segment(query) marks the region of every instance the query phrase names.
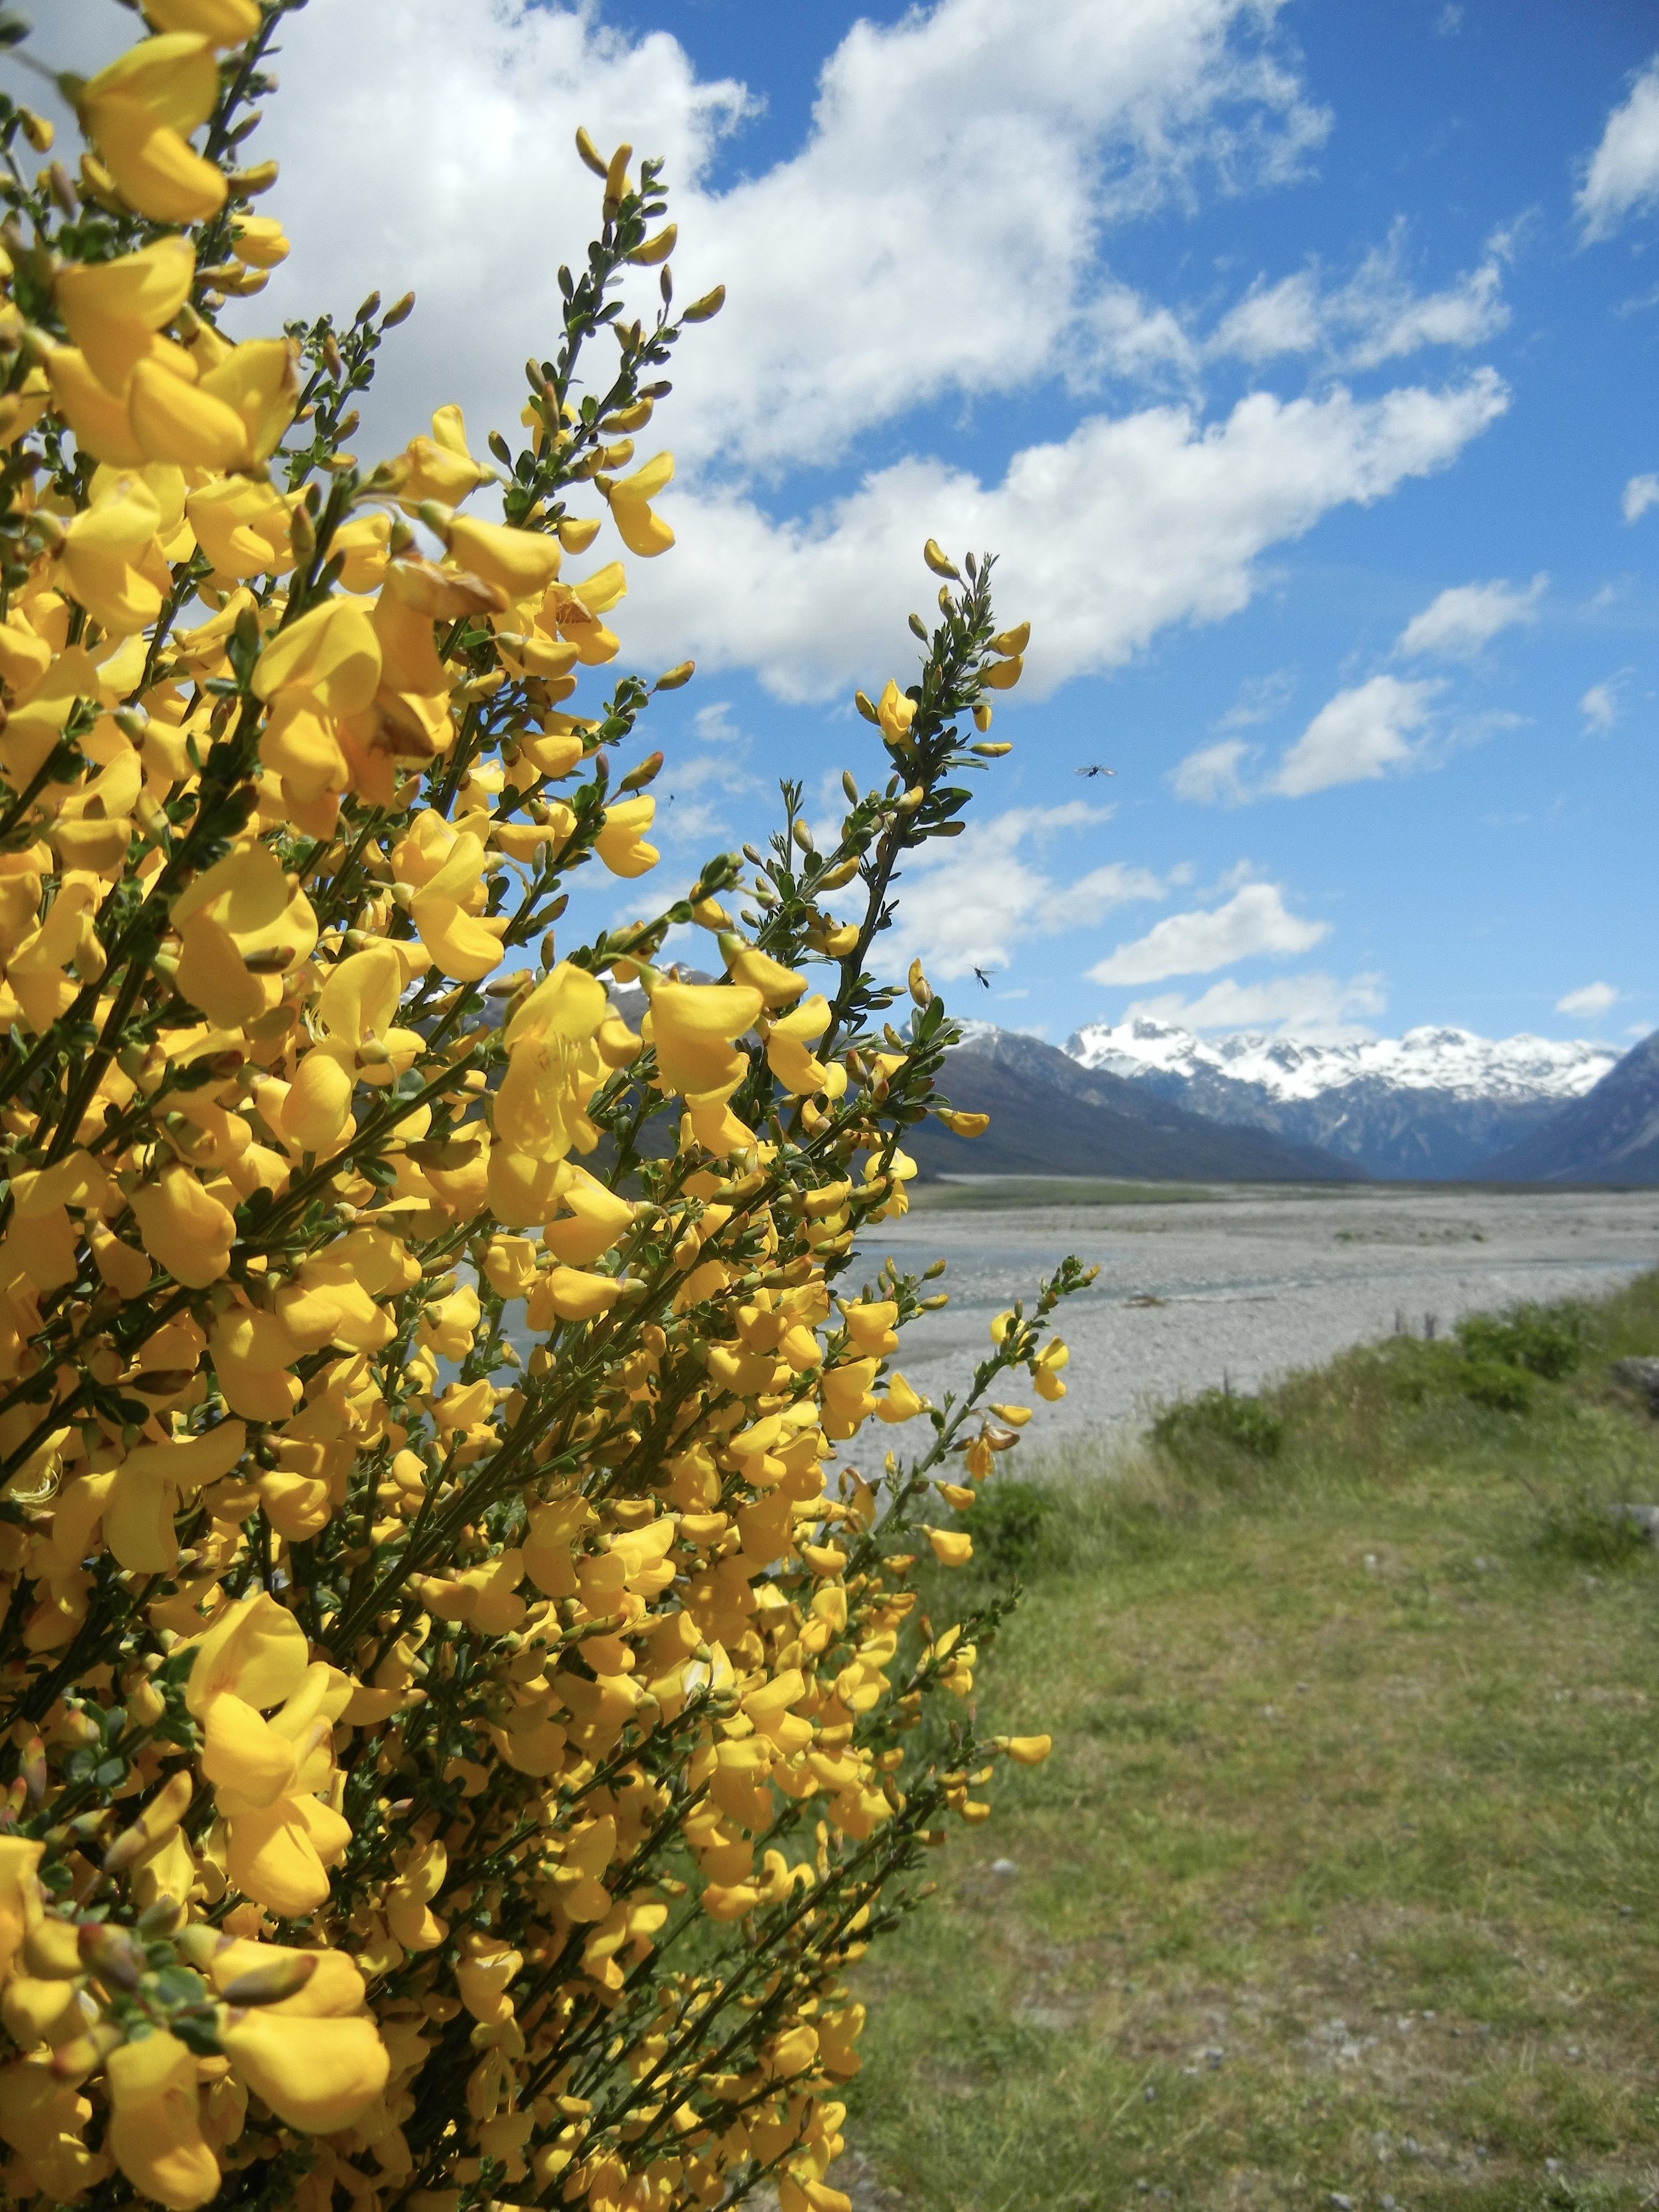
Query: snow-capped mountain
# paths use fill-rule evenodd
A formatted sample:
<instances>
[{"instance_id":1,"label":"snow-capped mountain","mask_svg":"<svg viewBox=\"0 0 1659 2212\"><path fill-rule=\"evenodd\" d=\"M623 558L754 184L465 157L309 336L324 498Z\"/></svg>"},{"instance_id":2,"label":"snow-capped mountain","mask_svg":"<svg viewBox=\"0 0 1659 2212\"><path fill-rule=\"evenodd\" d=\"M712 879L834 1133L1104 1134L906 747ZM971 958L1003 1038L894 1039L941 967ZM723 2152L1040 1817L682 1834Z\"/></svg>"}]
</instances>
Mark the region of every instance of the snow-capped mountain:
<instances>
[{"instance_id":1,"label":"snow-capped mountain","mask_svg":"<svg viewBox=\"0 0 1659 2212\"><path fill-rule=\"evenodd\" d=\"M1297 1144L1316 1146L1346 1158L1376 1176L1435 1179L1479 1176L1498 1155L1528 1142L1560 1108L1589 1092L1620 1057L1605 1046L1522 1035L1495 1042L1454 1027L1421 1027L1397 1037L1331 1044L1252 1033L1205 1039L1176 1027L1146 1019L1115 1025L1090 1024L1075 1033L1066 1049L1082 1066L1146 1083L1173 1103L1217 1121L1259 1127Z\"/></svg>"},{"instance_id":2,"label":"snow-capped mountain","mask_svg":"<svg viewBox=\"0 0 1659 2212\"><path fill-rule=\"evenodd\" d=\"M1547 1125L1527 1143L1493 1163L1493 1174L1518 1180L1638 1185L1659 1183L1659 1032L1637 1044L1589 1094L1560 1108Z\"/></svg>"},{"instance_id":3,"label":"snow-capped mountain","mask_svg":"<svg viewBox=\"0 0 1659 2212\"><path fill-rule=\"evenodd\" d=\"M1141 1082L1093 1069L1037 1039L979 1021L965 1021L962 1042L947 1055L944 1085L954 1106L990 1115L990 1128L972 1141L955 1138L931 1120L910 1130L905 1144L926 1172L950 1175L1061 1175L1182 1181L1306 1183L1353 1179L1362 1173L1352 1162L1282 1139L1263 1127L1226 1124L1183 1109Z\"/></svg>"}]
</instances>

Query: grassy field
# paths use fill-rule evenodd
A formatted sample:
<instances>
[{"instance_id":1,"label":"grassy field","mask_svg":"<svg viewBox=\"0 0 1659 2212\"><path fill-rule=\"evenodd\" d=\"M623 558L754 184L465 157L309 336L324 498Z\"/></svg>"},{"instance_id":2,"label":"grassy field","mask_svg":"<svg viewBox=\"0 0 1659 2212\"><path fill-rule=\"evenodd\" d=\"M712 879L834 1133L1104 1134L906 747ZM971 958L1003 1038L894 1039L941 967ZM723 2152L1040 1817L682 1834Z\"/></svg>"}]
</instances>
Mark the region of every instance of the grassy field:
<instances>
[{"instance_id":1,"label":"grassy field","mask_svg":"<svg viewBox=\"0 0 1659 2212\"><path fill-rule=\"evenodd\" d=\"M918 1182L910 1187L911 1204L927 1211L977 1211L1052 1206L1069 1207L1181 1204L1218 1200L1232 1194L1227 1187L1062 1177L1012 1176L963 1182Z\"/></svg>"},{"instance_id":2,"label":"grassy field","mask_svg":"<svg viewBox=\"0 0 1659 2212\"><path fill-rule=\"evenodd\" d=\"M858 2201L945 2212L1075 2212L1119 2206L1460 2208L1462 2212L1659 2205L1659 1759L1654 1733L1659 1556L1605 1508L1659 1499L1659 1425L1607 1381L1612 1358L1659 1350L1659 1276L1598 1307L1566 1309L1532 1334L1358 1352L1256 1401L1206 1401L1164 1423L1164 1441L1110 1468L1079 1457L986 1496L974 1515L975 1568L1020 1570L1025 1601L981 1670L981 1720L1056 1739L1045 1767L999 1773L993 1820L939 1854L939 1896L862 1970L872 2014L848 2132Z\"/></svg>"}]
</instances>

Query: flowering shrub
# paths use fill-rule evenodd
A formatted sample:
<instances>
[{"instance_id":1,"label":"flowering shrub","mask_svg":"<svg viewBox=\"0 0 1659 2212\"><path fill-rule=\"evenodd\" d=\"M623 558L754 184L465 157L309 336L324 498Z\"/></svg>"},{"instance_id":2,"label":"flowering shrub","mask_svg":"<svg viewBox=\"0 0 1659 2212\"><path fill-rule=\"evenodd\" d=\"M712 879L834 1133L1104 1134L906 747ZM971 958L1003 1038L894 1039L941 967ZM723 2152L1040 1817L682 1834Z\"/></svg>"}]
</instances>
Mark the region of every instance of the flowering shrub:
<instances>
[{"instance_id":1,"label":"flowering shrub","mask_svg":"<svg viewBox=\"0 0 1659 2212\"><path fill-rule=\"evenodd\" d=\"M29 110L0 101L0 2124L7 2203L452 2209L468 2203L715 2206L775 2173L786 2212L846 2212L827 2182L862 2019L844 1971L914 1899L927 1844L982 1816L993 1759L1040 1759L1047 1739L979 1741L968 1698L990 1613L937 1630L918 1613L915 1565L965 1559L969 1537L926 1519L935 1492L959 1513L1026 1414L989 1396L1021 1371L1056 1398L1066 1351L1042 1331L1076 1265L1000 1318L968 1398L930 1408L887 1360L933 1294L894 1267L853 1291L860 1233L905 1211L903 1130L931 1111L969 1133L933 1088L951 1030L918 968L902 1032L868 965L905 853L961 828L959 770L997 754L986 696L1018 678L1025 629L994 635L988 562L927 555L945 581L918 680L860 701L890 770L819 850L792 785L769 854L722 854L665 910L582 947L555 948L572 872L647 872L657 753L618 773L641 716L691 667L578 699L582 674L612 661L625 566L594 548L607 520L632 556L664 553L668 454L634 462L681 331L718 310L718 292L674 314L659 166L577 146L603 181L603 229L573 276L556 357L530 364L522 437L475 458L457 407L374 467L348 450L380 345L412 302L232 342L217 323L288 252L277 222L252 210L275 168L236 168L283 0L143 0L151 33L92 80L61 79L88 143L72 179ZM671 927L705 931L710 984L659 963ZM625 309L639 268L659 270L659 312ZM903 1461L868 1442L908 1425L922 1443ZM935 1698L957 1717L915 1735Z\"/></svg>"}]
</instances>

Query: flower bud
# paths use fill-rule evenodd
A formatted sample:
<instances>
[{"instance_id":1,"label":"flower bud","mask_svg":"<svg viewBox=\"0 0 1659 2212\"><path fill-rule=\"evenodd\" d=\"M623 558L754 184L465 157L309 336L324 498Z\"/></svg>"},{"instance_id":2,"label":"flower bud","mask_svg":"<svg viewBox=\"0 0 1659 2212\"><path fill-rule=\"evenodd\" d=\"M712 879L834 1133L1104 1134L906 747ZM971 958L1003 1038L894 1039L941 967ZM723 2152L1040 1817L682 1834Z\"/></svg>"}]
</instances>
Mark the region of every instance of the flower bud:
<instances>
[{"instance_id":1,"label":"flower bud","mask_svg":"<svg viewBox=\"0 0 1659 2212\"><path fill-rule=\"evenodd\" d=\"M106 1984L127 1990L137 1989L146 1966L143 1952L125 1929L85 1922L80 1928L77 1939L81 1958L84 1965Z\"/></svg>"},{"instance_id":2,"label":"flower bud","mask_svg":"<svg viewBox=\"0 0 1659 2212\"><path fill-rule=\"evenodd\" d=\"M659 750L648 756L620 781L617 788L620 793L636 792L648 786L655 778L663 766L665 755Z\"/></svg>"},{"instance_id":3,"label":"flower bud","mask_svg":"<svg viewBox=\"0 0 1659 2212\"><path fill-rule=\"evenodd\" d=\"M654 266L665 262L673 250L678 234L677 225L671 222L654 238L644 242L625 257L629 262L637 264Z\"/></svg>"},{"instance_id":4,"label":"flower bud","mask_svg":"<svg viewBox=\"0 0 1659 2212\"><path fill-rule=\"evenodd\" d=\"M318 1956L313 1952L284 1952L260 1963L228 1982L221 1993L226 2003L238 2007L258 2006L279 2002L294 1995L307 1985L317 1970Z\"/></svg>"},{"instance_id":5,"label":"flower bud","mask_svg":"<svg viewBox=\"0 0 1659 2212\"><path fill-rule=\"evenodd\" d=\"M632 151L631 145L624 141L615 149L605 173L604 207L608 216L619 205L628 189L628 165Z\"/></svg>"}]
</instances>

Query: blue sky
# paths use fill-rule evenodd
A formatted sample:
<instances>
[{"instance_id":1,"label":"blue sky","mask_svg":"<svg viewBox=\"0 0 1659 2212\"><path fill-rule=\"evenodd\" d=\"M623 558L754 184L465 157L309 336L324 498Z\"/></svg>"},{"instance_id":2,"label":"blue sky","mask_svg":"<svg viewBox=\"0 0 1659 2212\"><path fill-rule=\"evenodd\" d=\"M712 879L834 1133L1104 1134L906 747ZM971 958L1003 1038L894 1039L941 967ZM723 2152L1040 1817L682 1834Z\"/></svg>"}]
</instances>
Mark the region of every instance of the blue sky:
<instances>
[{"instance_id":1,"label":"blue sky","mask_svg":"<svg viewBox=\"0 0 1659 2212\"><path fill-rule=\"evenodd\" d=\"M289 165L274 199L296 246L257 318L415 284L422 301L368 430L391 447L453 397L478 432L514 409L517 362L550 345L552 270L586 234L591 183L568 151L573 123L665 155L680 191L679 289L725 279L728 313L689 341L660 428L681 463L662 507L681 544L632 582L616 627L643 665L696 653L698 680L660 712L665 878L767 823L781 772L825 794L844 763L877 769L849 696L911 668L905 613L929 601L922 539L1000 550L1006 616L1033 622L1029 682L998 716L1016 750L986 779L975 828L905 887L899 955L920 950L957 1008L1051 1036L1139 1009L1209 1026L1394 1031L1424 1022L1621 1040L1659 1024L1654 973L1655 626L1659 611L1659 23L1650 5L1493 0L946 0L921 9L763 7L746 0L621 0L580 13L451 0L315 0L287 33L283 93L258 145ZM125 37L131 20L104 0L69 0L47 35L81 66ZM572 917L636 911L637 893L586 888Z\"/></svg>"}]
</instances>

